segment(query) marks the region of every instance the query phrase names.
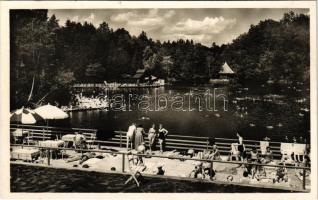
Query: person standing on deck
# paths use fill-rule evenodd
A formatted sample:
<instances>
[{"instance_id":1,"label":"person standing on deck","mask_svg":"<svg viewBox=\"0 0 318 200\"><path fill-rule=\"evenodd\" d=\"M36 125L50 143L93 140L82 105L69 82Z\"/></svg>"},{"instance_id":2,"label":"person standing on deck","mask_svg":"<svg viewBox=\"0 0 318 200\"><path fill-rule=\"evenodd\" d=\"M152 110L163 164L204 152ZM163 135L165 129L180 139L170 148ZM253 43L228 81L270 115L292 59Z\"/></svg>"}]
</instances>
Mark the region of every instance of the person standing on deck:
<instances>
[{"instance_id":1,"label":"person standing on deck","mask_svg":"<svg viewBox=\"0 0 318 200\"><path fill-rule=\"evenodd\" d=\"M132 149L133 148L134 138L136 130L136 126L135 123L133 123L129 126L126 136L127 143L126 146L128 150L129 148L129 143L131 146L130 148Z\"/></svg>"},{"instance_id":2,"label":"person standing on deck","mask_svg":"<svg viewBox=\"0 0 318 200\"><path fill-rule=\"evenodd\" d=\"M156 137L155 124L152 124L152 127L150 128L148 133L149 145L150 152L152 151L154 146Z\"/></svg>"},{"instance_id":3,"label":"person standing on deck","mask_svg":"<svg viewBox=\"0 0 318 200\"><path fill-rule=\"evenodd\" d=\"M243 137L239 135L241 134L237 133L237 136L239 141L238 146L238 150L240 153L240 158L242 162L243 160L243 154L244 150L243 141Z\"/></svg>"},{"instance_id":4,"label":"person standing on deck","mask_svg":"<svg viewBox=\"0 0 318 200\"><path fill-rule=\"evenodd\" d=\"M165 146L165 139L168 133L168 132L165 128L164 129L162 124L161 124L159 124L158 136L160 148L160 152L163 153Z\"/></svg>"},{"instance_id":5,"label":"person standing on deck","mask_svg":"<svg viewBox=\"0 0 318 200\"><path fill-rule=\"evenodd\" d=\"M138 125L137 129L136 130L135 139L134 137L135 150L138 151L138 147L143 143L144 143L144 138L143 138L145 133L144 128L143 129L142 125Z\"/></svg>"}]
</instances>

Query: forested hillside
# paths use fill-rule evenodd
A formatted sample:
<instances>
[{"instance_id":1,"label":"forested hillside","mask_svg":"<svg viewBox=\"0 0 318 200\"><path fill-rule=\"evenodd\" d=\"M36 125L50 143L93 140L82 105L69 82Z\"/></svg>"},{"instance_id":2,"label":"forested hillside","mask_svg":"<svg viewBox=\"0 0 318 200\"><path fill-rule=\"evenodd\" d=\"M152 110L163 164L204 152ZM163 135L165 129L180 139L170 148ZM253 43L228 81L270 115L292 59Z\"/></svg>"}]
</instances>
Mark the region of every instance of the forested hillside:
<instances>
[{"instance_id":1,"label":"forested hillside","mask_svg":"<svg viewBox=\"0 0 318 200\"><path fill-rule=\"evenodd\" d=\"M206 83L211 78L217 77L220 66L226 61L237 74L236 80L240 85L250 81L264 82L270 79L274 81L282 80L296 82L309 82L309 16L291 12L284 15L280 21L266 20L261 22L257 25L252 25L249 30L238 37L232 43L219 46L212 41L210 46L204 46L191 40L165 41L154 41L144 31L137 36L133 36L123 28L113 30L105 21L97 27L87 22L83 24L67 20L64 26L60 26L55 16L47 17L47 10L10 10L10 36L11 46L10 53L11 109L25 104L32 84L33 76L35 81L34 94L31 101L36 102L47 95L52 99L59 101L68 93L70 85L76 82L92 82L113 81L121 79L123 74L134 74L137 69L144 68L150 73L158 77L183 83ZM95 76L87 76L87 67L95 63Z\"/></svg>"}]
</instances>

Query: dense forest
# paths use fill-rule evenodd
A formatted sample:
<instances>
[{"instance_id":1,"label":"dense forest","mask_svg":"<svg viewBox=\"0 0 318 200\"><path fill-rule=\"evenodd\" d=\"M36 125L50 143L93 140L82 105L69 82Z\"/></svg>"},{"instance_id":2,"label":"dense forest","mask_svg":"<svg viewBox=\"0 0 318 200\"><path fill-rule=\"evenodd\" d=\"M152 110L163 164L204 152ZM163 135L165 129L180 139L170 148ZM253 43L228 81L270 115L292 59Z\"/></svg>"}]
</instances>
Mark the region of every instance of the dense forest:
<instances>
[{"instance_id":1,"label":"dense forest","mask_svg":"<svg viewBox=\"0 0 318 200\"><path fill-rule=\"evenodd\" d=\"M52 99L62 102L69 91L70 86L76 82L98 82L119 80L126 74L133 75L137 69L144 68L147 72L171 82L175 82L191 84L207 83L209 79L217 77L221 65L226 61L237 74L235 80L236 84L244 84L253 81L261 84L270 79L274 81L297 82L309 82L309 69L310 63L309 44L309 15L291 13L285 13L280 21L269 20L262 21L257 25L251 25L250 29L235 39L232 43L219 46L212 41L209 47L196 43L191 40L163 41L155 41L147 36L147 32L142 32L137 36L133 36L123 28L113 30L105 21L97 27L88 22L80 23L68 20L63 26L59 26L58 19L53 15L48 17L48 10L10 10L10 75L11 109L26 104L28 99L35 103L48 96ZM34 84L32 99L28 97L33 80Z\"/></svg>"}]
</instances>

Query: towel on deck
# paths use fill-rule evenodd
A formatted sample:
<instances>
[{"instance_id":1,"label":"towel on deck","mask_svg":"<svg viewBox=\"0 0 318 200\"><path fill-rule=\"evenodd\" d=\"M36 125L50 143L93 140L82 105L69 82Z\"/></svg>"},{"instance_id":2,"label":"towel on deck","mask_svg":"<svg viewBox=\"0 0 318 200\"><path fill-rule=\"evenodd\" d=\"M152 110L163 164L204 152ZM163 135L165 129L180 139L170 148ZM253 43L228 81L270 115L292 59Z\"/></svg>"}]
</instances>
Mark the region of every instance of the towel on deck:
<instances>
[{"instance_id":1,"label":"towel on deck","mask_svg":"<svg viewBox=\"0 0 318 200\"><path fill-rule=\"evenodd\" d=\"M15 159L26 160L31 160L35 157L40 153L38 149L16 149L11 152L11 158Z\"/></svg>"},{"instance_id":2,"label":"towel on deck","mask_svg":"<svg viewBox=\"0 0 318 200\"><path fill-rule=\"evenodd\" d=\"M281 143L281 153L284 154L291 155L293 153L293 149L294 145L293 143Z\"/></svg>"},{"instance_id":3,"label":"towel on deck","mask_svg":"<svg viewBox=\"0 0 318 200\"><path fill-rule=\"evenodd\" d=\"M67 134L62 136L62 140L66 142L73 142L75 139L75 134Z\"/></svg>"},{"instance_id":4,"label":"towel on deck","mask_svg":"<svg viewBox=\"0 0 318 200\"><path fill-rule=\"evenodd\" d=\"M294 144L293 147L294 145L293 150L293 152L296 154L300 155L304 155L306 151L306 144Z\"/></svg>"},{"instance_id":5,"label":"towel on deck","mask_svg":"<svg viewBox=\"0 0 318 200\"><path fill-rule=\"evenodd\" d=\"M260 146L261 154L265 154L266 150L266 149L269 145L269 141L260 141Z\"/></svg>"},{"instance_id":6,"label":"towel on deck","mask_svg":"<svg viewBox=\"0 0 318 200\"><path fill-rule=\"evenodd\" d=\"M55 148L64 146L64 141L60 140L54 141L56 140L47 140L45 141L39 141L39 146L42 147L55 147Z\"/></svg>"}]
</instances>

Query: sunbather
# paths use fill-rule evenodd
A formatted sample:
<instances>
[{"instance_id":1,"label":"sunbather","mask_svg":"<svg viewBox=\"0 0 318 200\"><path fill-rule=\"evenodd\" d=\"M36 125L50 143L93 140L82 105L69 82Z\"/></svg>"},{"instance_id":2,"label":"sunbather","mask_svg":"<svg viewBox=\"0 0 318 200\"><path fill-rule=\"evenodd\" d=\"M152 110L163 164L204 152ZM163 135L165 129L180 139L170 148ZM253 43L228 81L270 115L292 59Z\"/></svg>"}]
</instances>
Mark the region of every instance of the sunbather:
<instances>
[{"instance_id":1,"label":"sunbather","mask_svg":"<svg viewBox=\"0 0 318 200\"><path fill-rule=\"evenodd\" d=\"M149 145L150 153L154 148L155 144L156 136L155 124L153 124L151 128L150 128L148 132Z\"/></svg>"},{"instance_id":2,"label":"sunbather","mask_svg":"<svg viewBox=\"0 0 318 200\"><path fill-rule=\"evenodd\" d=\"M203 178L203 173L202 162L198 162L200 161L196 162L195 168L192 170L189 176L189 177L194 178Z\"/></svg>"},{"instance_id":3,"label":"sunbather","mask_svg":"<svg viewBox=\"0 0 318 200\"><path fill-rule=\"evenodd\" d=\"M127 140L126 148L129 149L129 148L131 149L133 148L134 138L136 129L136 125L137 124L133 123L129 126L126 136L126 142Z\"/></svg>"},{"instance_id":4,"label":"sunbather","mask_svg":"<svg viewBox=\"0 0 318 200\"><path fill-rule=\"evenodd\" d=\"M212 149L211 153L209 157L209 159L216 160L221 160L220 152L219 151L217 147L218 146L214 144L212 147Z\"/></svg>"},{"instance_id":5,"label":"sunbather","mask_svg":"<svg viewBox=\"0 0 318 200\"><path fill-rule=\"evenodd\" d=\"M158 137L160 147L160 151L162 154L165 149L165 143L166 137L168 133L168 132L165 128L164 129L162 124L161 124L159 124Z\"/></svg>"},{"instance_id":6,"label":"sunbather","mask_svg":"<svg viewBox=\"0 0 318 200\"><path fill-rule=\"evenodd\" d=\"M274 180L273 178L273 183L274 183L278 182L283 181L287 182L288 181L287 170L284 163L280 163L278 164L282 167L277 167L276 170L276 174Z\"/></svg>"},{"instance_id":7,"label":"sunbather","mask_svg":"<svg viewBox=\"0 0 318 200\"><path fill-rule=\"evenodd\" d=\"M265 158L261 159L262 163L267 164L273 161L273 155L271 150L269 146L266 148L266 151L264 155L264 157Z\"/></svg>"},{"instance_id":8,"label":"sunbather","mask_svg":"<svg viewBox=\"0 0 318 200\"><path fill-rule=\"evenodd\" d=\"M93 158L97 155L93 152L87 152L89 153L85 153L82 155L78 155L70 158L66 160L67 163L70 162L78 161L79 159L79 164L81 164L87 160L91 158Z\"/></svg>"},{"instance_id":9,"label":"sunbather","mask_svg":"<svg viewBox=\"0 0 318 200\"><path fill-rule=\"evenodd\" d=\"M259 155L256 147L253 146L251 151L250 152L251 161L254 162L258 160L259 159Z\"/></svg>"}]
</instances>

